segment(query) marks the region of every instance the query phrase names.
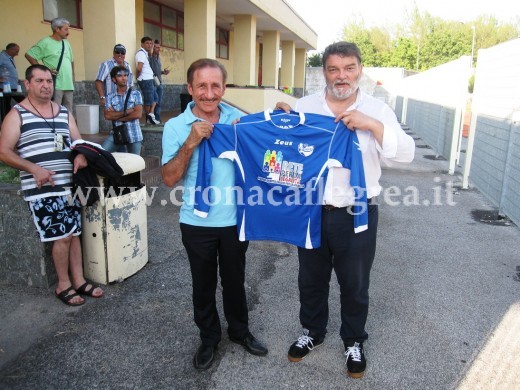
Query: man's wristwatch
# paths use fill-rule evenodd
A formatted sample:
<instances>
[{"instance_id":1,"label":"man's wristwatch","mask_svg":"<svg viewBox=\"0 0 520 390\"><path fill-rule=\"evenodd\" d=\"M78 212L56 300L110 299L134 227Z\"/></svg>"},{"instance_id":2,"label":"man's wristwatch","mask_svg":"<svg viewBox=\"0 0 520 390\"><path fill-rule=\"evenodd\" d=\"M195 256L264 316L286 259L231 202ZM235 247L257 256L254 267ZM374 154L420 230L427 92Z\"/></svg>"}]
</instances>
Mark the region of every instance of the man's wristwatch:
<instances>
[{"instance_id":1,"label":"man's wristwatch","mask_svg":"<svg viewBox=\"0 0 520 390\"><path fill-rule=\"evenodd\" d=\"M98 98L104 100L105 98L105 96L101 96Z\"/></svg>"}]
</instances>

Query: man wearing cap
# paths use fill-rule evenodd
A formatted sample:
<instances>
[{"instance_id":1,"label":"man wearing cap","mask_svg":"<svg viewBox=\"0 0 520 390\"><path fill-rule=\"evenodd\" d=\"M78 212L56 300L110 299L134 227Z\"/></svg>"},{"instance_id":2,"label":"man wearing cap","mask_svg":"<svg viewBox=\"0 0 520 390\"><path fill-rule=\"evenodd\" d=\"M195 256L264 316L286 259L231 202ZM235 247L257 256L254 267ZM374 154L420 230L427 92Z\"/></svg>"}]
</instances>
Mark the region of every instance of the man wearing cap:
<instances>
[{"instance_id":1,"label":"man wearing cap","mask_svg":"<svg viewBox=\"0 0 520 390\"><path fill-rule=\"evenodd\" d=\"M115 44L113 51L113 58L110 59L100 64L95 83L96 90L99 96L100 105L105 106L106 98L111 94L116 92L116 85L112 80L110 73L115 66L124 66L128 71L127 87L133 86L133 77L130 65L125 61L126 49L122 44Z\"/></svg>"}]
</instances>

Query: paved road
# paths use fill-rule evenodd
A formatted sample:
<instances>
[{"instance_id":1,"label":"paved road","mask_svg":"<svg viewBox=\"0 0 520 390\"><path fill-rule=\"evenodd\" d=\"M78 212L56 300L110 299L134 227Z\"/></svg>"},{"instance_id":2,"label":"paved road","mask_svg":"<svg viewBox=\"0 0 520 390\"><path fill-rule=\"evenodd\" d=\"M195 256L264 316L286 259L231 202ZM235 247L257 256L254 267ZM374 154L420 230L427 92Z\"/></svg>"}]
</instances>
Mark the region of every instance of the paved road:
<instances>
[{"instance_id":1,"label":"paved road","mask_svg":"<svg viewBox=\"0 0 520 390\"><path fill-rule=\"evenodd\" d=\"M300 363L290 363L286 356L289 345L301 332L298 320L297 257L293 246L270 242L252 242L248 252L247 285L252 333L267 343L270 353L265 357L253 357L224 337L219 347L216 364L207 372L196 372L190 360L198 344L198 334L192 322L191 278L178 227L178 208L168 202L166 206L154 201L148 212L150 261L147 266L131 278L106 287L106 296L77 308L67 308L46 290L2 287L0 291L0 388L7 389L383 389L515 388L519 388L518 375L520 348L514 336L519 334L520 283L518 278L520 230L512 224L480 221L474 214L477 209L488 213L494 209L477 190L460 190L460 177L447 175L447 162L428 158L434 153L426 148L418 148L414 164L385 169L382 180L387 195L381 197L378 249L371 280L371 304L367 327L370 335L366 346L368 369L362 380L349 379L345 374L339 330L339 294L335 277L331 283L329 332L325 344ZM156 192L156 199L169 199L169 190L163 186ZM496 345L502 345L499 355L482 351L494 351Z\"/></svg>"}]
</instances>

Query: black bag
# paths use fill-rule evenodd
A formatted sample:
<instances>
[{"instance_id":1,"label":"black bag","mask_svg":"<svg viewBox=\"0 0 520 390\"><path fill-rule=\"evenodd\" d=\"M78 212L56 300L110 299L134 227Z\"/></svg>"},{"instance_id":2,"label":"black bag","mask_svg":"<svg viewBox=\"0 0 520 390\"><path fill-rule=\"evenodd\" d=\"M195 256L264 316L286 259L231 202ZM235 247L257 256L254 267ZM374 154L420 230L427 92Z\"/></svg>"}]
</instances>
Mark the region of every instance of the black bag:
<instances>
[{"instance_id":1,"label":"black bag","mask_svg":"<svg viewBox=\"0 0 520 390\"><path fill-rule=\"evenodd\" d=\"M56 82L59 71L61 67L62 62L64 53L64 42L62 39L62 45L60 57L58 63L56 70L56 74L52 74L53 86L53 93L52 100L54 100L54 98L56 87Z\"/></svg>"},{"instance_id":2,"label":"black bag","mask_svg":"<svg viewBox=\"0 0 520 390\"><path fill-rule=\"evenodd\" d=\"M126 123L121 123L123 124L113 127L113 136L114 144L117 145L127 145L129 142L128 134L126 126Z\"/></svg>"},{"instance_id":3,"label":"black bag","mask_svg":"<svg viewBox=\"0 0 520 390\"><path fill-rule=\"evenodd\" d=\"M126 125L126 123L122 123L121 125L115 126L113 121L113 136L114 144L117 145L126 145L129 143L130 139L128 135L128 131ZM127 105L128 101L132 88L128 88L128 89L124 104L123 112L126 112Z\"/></svg>"}]
</instances>

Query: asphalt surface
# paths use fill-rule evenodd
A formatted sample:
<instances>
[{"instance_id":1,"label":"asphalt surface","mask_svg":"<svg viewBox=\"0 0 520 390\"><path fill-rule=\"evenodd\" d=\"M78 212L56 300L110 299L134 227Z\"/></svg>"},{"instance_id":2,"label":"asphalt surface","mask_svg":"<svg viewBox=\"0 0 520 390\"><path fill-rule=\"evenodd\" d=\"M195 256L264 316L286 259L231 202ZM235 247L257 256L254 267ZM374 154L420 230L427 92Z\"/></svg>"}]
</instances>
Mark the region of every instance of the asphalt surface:
<instances>
[{"instance_id":1,"label":"asphalt surface","mask_svg":"<svg viewBox=\"0 0 520 390\"><path fill-rule=\"evenodd\" d=\"M339 293L335 277L331 279L329 333L323 345L300 363L290 363L287 358L288 346L302 333L298 319L297 258L295 247L273 242L252 242L248 250L246 280L252 333L267 344L270 353L265 357L252 356L227 339L225 321L221 315L224 332L213 367L202 373L192 367L192 357L199 343L198 332L192 320L191 281L187 259L181 242L178 221L178 207L160 200L169 198L169 188L160 186L148 211L149 263L138 273L122 282L105 286L106 295L101 299L89 299L85 305L75 308L65 306L52 295L53 290L0 286L0 389L383 389L520 388L518 372L519 342L514 342L520 330L518 306L520 302L520 229L506 220L493 218L494 208L476 189L461 190L459 175L447 175L448 162L436 158L431 150L425 147L416 149L416 159L412 164L384 169L382 182L386 196L380 196L380 220L377 252L371 279L371 301L367 327L370 337L365 345L368 367L363 379L349 379L345 373L342 345L339 335ZM497 355L493 343L502 343L503 347Z\"/></svg>"}]
</instances>

